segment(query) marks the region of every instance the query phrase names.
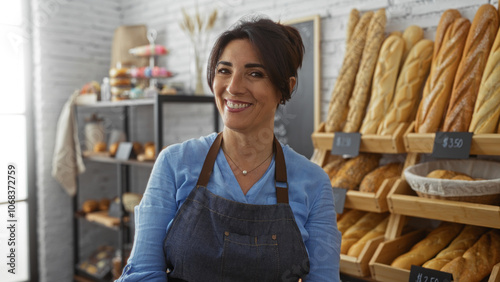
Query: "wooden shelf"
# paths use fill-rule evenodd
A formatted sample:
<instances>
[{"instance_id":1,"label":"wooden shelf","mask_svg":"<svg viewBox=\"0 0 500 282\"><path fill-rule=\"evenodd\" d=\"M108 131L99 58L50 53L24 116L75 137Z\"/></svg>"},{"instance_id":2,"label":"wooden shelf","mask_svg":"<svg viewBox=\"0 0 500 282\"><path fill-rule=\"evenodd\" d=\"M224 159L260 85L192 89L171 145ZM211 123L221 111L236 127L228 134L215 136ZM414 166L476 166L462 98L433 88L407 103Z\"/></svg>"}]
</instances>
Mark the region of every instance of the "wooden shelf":
<instances>
[{"instance_id":1,"label":"wooden shelf","mask_svg":"<svg viewBox=\"0 0 500 282\"><path fill-rule=\"evenodd\" d=\"M104 163L117 164L131 165L136 166L151 167L151 169L154 165L154 161L139 161L134 159L126 160L118 160L114 158L109 156L109 153L103 152L104 153L83 152L84 159L96 162Z\"/></svg>"},{"instance_id":2,"label":"wooden shelf","mask_svg":"<svg viewBox=\"0 0 500 282\"><path fill-rule=\"evenodd\" d=\"M411 124L404 136L404 143L406 152L425 153L432 153L434 143L435 133L414 133L414 123ZM500 156L500 134L476 134L472 136L472 140L470 152L471 155L495 155Z\"/></svg>"},{"instance_id":3,"label":"wooden shelf","mask_svg":"<svg viewBox=\"0 0 500 282\"><path fill-rule=\"evenodd\" d=\"M410 216L440 220L500 229L500 206L496 206L472 203L419 197L416 194L404 180L398 180L389 193L387 197L388 199L389 209L392 213Z\"/></svg>"},{"instance_id":4,"label":"wooden shelf","mask_svg":"<svg viewBox=\"0 0 500 282\"><path fill-rule=\"evenodd\" d=\"M403 135L408 125L406 124L401 124L393 135L387 136L369 134L361 136L360 152L385 153L405 153L405 148L403 139ZM319 130L315 132L311 135L313 143L315 149L331 150L333 145L334 133L329 133L325 132L325 124L323 123L319 126Z\"/></svg>"},{"instance_id":5,"label":"wooden shelf","mask_svg":"<svg viewBox=\"0 0 500 282\"><path fill-rule=\"evenodd\" d=\"M116 229L119 227L120 223L120 218L116 217L113 217L108 215L108 211L96 211L98 212L86 213L84 217L87 221L96 223L112 229ZM129 222L129 218L128 217L124 217L123 219L124 223L128 223Z\"/></svg>"},{"instance_id":6,"label":"wooden shelf","mask_svg":"<svg viewBox=\"0 0 500 282\"><path fill-rule=\"evenodd\" d=\"M345 207L351 209L363 210L363 211L380 213L388 211L387 196L392 188L389 184L389 180L387 178L382 184L376 193L370 192L365 192L355 191L351 190L346 193Z\"/></svg>"}]
</instances>

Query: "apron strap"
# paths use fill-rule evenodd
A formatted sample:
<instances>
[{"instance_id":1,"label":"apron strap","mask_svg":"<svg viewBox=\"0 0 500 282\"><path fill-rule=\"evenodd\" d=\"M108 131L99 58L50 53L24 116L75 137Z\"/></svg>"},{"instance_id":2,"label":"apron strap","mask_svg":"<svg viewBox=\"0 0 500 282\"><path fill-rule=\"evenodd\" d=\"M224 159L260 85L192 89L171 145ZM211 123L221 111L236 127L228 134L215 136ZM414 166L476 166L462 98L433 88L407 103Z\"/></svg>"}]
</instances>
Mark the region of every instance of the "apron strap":
<instances>
[{"instance_id":1,"label":"apron strap","mask_svg":"<svg viewBox=\"0 0 500 282\"><path fill-rule=\"evenodd\" d=\"M278 140L274 137L273 147L275 154L275 185L276 191L277 203L284 203L288 204L288 186L287 179L286 166L284 156L281 145ZM209 150L206 157L201 171L198 179L197 186L201 186L206 187L209 181L211 173L212 173L214 164L218 154L220 147L222 143L222 131L217 136ZM285 185L285 187L279 187L277 183L281 183Z\"/></svg>"}]
</instances>

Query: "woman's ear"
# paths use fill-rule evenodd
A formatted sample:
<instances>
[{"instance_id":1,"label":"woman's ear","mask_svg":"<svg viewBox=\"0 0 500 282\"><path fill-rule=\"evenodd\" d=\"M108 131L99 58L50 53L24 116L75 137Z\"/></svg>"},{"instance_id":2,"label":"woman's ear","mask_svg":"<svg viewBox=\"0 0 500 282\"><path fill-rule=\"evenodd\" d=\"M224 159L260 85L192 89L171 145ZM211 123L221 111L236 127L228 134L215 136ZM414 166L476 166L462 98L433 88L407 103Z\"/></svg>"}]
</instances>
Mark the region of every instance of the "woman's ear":
<instances>
[{"instance_id":1,"label":"woman's ear","mask_svg":"<svg viewBox=\"0 0 500 282\"><path fill-rule=\"evenodd\" d=\"M289 78L290 89L290 93L292 92L296 84L296 77L293 76Z\"/></svg>"}]
</instances>

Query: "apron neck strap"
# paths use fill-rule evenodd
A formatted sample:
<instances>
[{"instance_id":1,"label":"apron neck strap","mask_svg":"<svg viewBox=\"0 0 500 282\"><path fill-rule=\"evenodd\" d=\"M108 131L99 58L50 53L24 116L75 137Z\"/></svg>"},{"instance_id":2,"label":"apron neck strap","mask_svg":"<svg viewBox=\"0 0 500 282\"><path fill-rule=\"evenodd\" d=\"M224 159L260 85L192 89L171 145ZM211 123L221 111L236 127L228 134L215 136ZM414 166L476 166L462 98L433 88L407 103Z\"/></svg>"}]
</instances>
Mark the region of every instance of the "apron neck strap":
<instances>
[{"instance_id":1,"label":"apron neck strap","mask_svg":"<svg viewBox=\"0 0 500 282\"><path fill-rule=\"evenodd\" d=\"M273 145L273 149L275 153L275 183L277 202L280 203L288 203L288 186L287 179L286 166L282 149L280 144L278 140L274 137ZM209 181L211 173L212 173L214 164L221 146L222 142L222 131L217 136L209 150L206 157L201 171L198 179L197 186L201 186L206 187ZM281 185L285 185L285 187L279 187L277 183L281 183Z\"/></svg>"}]
</instances>

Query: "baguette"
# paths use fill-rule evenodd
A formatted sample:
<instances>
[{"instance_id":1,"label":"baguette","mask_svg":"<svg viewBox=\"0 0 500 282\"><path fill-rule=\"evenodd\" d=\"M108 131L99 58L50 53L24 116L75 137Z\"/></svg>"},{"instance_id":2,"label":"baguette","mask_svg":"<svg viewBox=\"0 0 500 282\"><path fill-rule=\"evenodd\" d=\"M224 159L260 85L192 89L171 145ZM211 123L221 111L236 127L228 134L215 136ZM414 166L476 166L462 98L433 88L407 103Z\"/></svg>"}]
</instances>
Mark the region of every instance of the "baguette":
<instances>
[{"instance_id":1,"label":"baguette","mask_svg":"<svg viewBox=\"0 0 500 282\"><path fill-rule=\"evenodd\" d=\"M333 187L341 188L349 190L353 190L357 188L366 174L367 174L378 166L379 161L380 157L378 154L368 154L364 153L366 154L361 154L354 158L350 159L342 165L335 177L333 178L331 183Z\"/></svg>"},{"instance_id":2,"label":"baguette","mask_svg":"<svg viewBox=\"0 0 500 282\"><path fill-rule=\"evenodd\" d=\"M349 18L347 25L347 27L346 42L348 43L352 37L352 35L358 22L359 22L360 16L360 12L356 9L352 9L350 13Z\"/></svg>"},{"instance_id":3,"label":"baguette","mask_svg":"<svg viewBox=\"0 0 500 282\"><path fill-rule=\"evenodd\" d=\"M384 39L384 34L386 23L386 18L385 9L379 9L371 19L367 36L366 43L361 60L359 69L357 73L353 92L348 104L349 108L346 122L343 128L343 132L356 132L358 131L364 116L369 97L369 92L371 85L373 74L381 46Z\"/></svg>"},{"instance_id":4,"label":"baguette","mask_svg":"<svg viewBox=\"0 0 500 282\"><path fill-rule=\"evenodd\" d=\"M461 18L461 15L459 11L455 9L449 9L444 12L443 13L438 24L435 37L435 43L433 57L436 58L438 54L443 43L446 32L451 24L453 24L453 23L456 19Z\"/></svg>"},{"instance_id":5,"label":"baguette","mask_svg":"<svg viewBox=\"0 0 500 282\"><path fill-rule=\"evenodd\" d=\"M388 216L386 213L377 213L369 212L360 219L353 225L349 228L342 234L341 247L341 254L347 254L350 247L371 230L373 229Z\"/></svg>"},{"instance_id":6,"label":"baguette","mask_svg":"<svg viewBox=\"0 0 500 282\"><path fill-rule=\"evenodd\" d=\"M347 252L348 257L349 256L358 257L362 251L367 242L370 240L384 235L388 225L389 217L387 217L379 223L375 228L371 230L362 237L355 243L351 246Z\"/></svg>"},{"instance_id":7,"label":"baguette","mask_svg":"<svg viewBox=\"0 0 500 282\"><path fill-rule=\"evenodd\" d=\"M394 267L410 270L412 264L419 266L434 256L445 247L459 234L463 227L464 226L460 224L447 222L443 222L441 225L432 231L423 239L411 248L410 251L399 256L392 262L391 266Z\"/></svg>"},{"instance_id":8,"label":"baguette","mask_svg":"<svg viewBox=\"0 0 500 282\"><path fill-rule=\"evenodd\" d=\"M353 209L346 212L345 213L340 219L337 224L337 227L341 234L344 234L346 230L352 226L368 212Z\"/></svg>"},{"instance_id":9,"label":"baguette","mask_svg":"<svg viewBox=\"0 0 500 282\"><path fill-rule=\"evenodd\" d=\"M455 282L477 282L481 281L490 274L495 264L500 263L500 230L494 229L482 235L480 239L460 257L454 259L443 267L440 271L452 273Z\"/></svg>"},{"instance_id":10,"label":"baguette","mask_svg":"<svg viewBox=\"0 0 500 282\"><path fill-rule=\"evenodd\" d=\"M351 96L355 78L358 71L359 66L366 40L366 36L369 23L374 14L372 10L362 15L353 32L352 39L348 42L345 57L331 95L331 99L329 105L328 115L325 124L325 132L336 132L341 130L344 122L347 115L347 111L346 107Z\"/></svg>"},{"instance_id":11,"label":"baguette","mask_svg":"<svg viewBox=\"0 0 500 282\"><path fill-rule=\"evenodd\" d=\"M410 51L418 42L418 41L422 40L424 36L424 32L422 28L420 27L415 25L411 25L405 29L402 35L402 37L404 40L405 44L405 48L403 54L403 58L401 62L404 62Z\"/></svg>"},{"instance_id":12,"label":"baguette","mask_svg":"<svg viewBox=\"0 0 500 282\"><path fill-rule=\"evenodd\" d=\"M455 76L462 54L470 27L470 20L463 18L458 18L448 28L442 42L442 46L436 48L441 50L433 59L430 74L424 88L423 96L418 109L415 124L415 132L422 133L432 133L437 131L443 120L443 116L446 111L450 97Z\"/></svg>"},{"instance_id":13,"label":"baguette","mask_svg":"<svg viewBox=\"0 0 500 282\"><path fill-rule=\"evenodd\" d=\"M411 121L414 117L419 102L421 90L424 82L427 77L432 59L433 44L432 40L422 39L411 50L404 64L397 81L394 97L389 110L380 124L377 131L377 135L392 135L396 130L399 124Z\"/></svg>"},{"instance_id":14,"label":"baguette","mask_svg":"<svg viewBox=\"0 0 500 282\"><path fill-rule=\"evenodd\" d=\"M500 116L500 34L500 30L499 30L488 58L482 78L469 129L469 131L476 134L485 133L495 133Z\"/></svg>"},{"instance_id":15,"label":"baguette","mask_svg":"<svg viewBox=\"0 0 500 282\"><path fill-rule=\"evenodd\" d=\"M396 35L390 35L384 42L381 48L373 79L372 91L369 105L362 125L360 131L363 134L376 134L378 126L383 118L391 103L394 95L394 91L404 49L405 45L404 40L400 37Z\"/></svg>"},{"instance_id":16,"label":"baguette","mask_svg":"<svg viewBox=\"0 0 500 282\"><path fill-rule=\"evenodd\" d=\"M463 132L468 131L471 120L475 102L483 73L489 53L498 29L499 19L498 13L495 7L489 4L483 4L478 10L474 18L469 32L461 61L456 74L449 105L443 125L443 131Z\"/></svg>"},{"instance_id":17,"label":"baguette","mask_svg":"<svg viewBox=\"0 0 500 282\"><path fill-rule=\"evenodd\" d=\"M422 267L436 270L440 270L448 263L452 260L457 257L461 257L481 236L488 231L488 228L477 226L467 225L456 238L452 241L448 247L437 254L436 257L424 263Z\"/></svg>"},{"instance_id":18,"label":"baguette","mask_svg":"<svg viewBox=\"0 0 500 282\"><path fill-rule=\"evenodd\" d=\"M326 164L323 168L324 170L328 175L330 179L334 178L335 176L338 172L340 168L346 161L346 160L342 158L338 158Z\"/></svg>"},{"instance_id":19,"label":"baguette","mask_svg":"<svg viewBox=\"0 0 500 282\"><path fill-rule=\"evenodd\" d=\"M379 167L367 174L363 179L358 189L362 192L376 192L382 183L385 179L390 178L397 177L401 175L403 167L401 163L392 163Z\"/></svg>"}]
</instances>

